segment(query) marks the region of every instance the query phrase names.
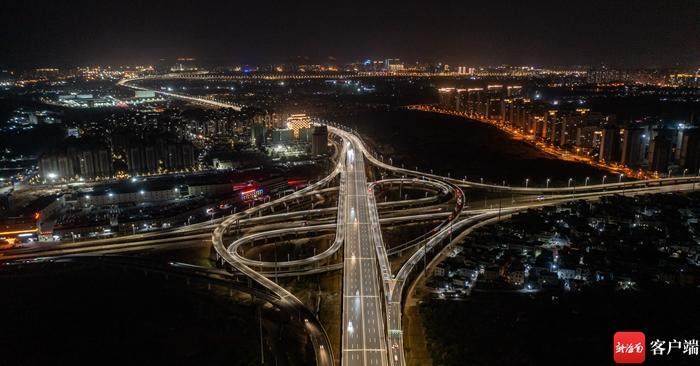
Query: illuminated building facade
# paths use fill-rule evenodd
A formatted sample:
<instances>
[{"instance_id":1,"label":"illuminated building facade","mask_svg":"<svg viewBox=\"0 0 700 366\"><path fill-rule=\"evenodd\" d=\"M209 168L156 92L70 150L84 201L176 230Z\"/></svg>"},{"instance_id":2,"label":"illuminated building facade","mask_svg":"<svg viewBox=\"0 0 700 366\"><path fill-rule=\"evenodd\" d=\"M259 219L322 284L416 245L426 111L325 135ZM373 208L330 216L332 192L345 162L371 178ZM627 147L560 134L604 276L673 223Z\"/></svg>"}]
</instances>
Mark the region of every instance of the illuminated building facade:
<instances>
[{"instance_id":1,"label":"illuminated building facade","mask_svg":"<svg viewBox=\"0 0 700 366\"><path fill-rule=\"evenodd\" d=\"M311 128L311 118L305 114L293 114L287 118L287 128L292 130L294 138L299 138L300 134L300 130L304 128Z\"/></svg>"}]
</instances>

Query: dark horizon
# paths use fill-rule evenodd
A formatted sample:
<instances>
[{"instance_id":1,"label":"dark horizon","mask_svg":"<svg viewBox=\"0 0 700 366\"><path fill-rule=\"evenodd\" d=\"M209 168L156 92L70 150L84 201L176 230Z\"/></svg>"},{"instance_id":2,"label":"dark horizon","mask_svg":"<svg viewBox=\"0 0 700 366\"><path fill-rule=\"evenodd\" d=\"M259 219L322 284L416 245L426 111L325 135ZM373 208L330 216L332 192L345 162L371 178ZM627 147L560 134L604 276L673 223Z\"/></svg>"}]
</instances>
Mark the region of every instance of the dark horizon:
<instances>
[{"instance_id":1,"label":"dark horizon","mask_svg":"<svg viewBox=\"0 0 700 366\"><path fill-rule=\"evenodd\" d=\"M407 61L444 62L454 66L527 65L543 67L580 65L628 68L672 68L697 67L700 62L700 4L692 0L682 0L670 2L649 0L571 1L562 6L560 1L547 0L514 5L505 2L443 1L437 4L413 1L386 4L358 3L330 4L318 1L279 5L216 1L166 1L103 3L82 1L56 2L31 0L4 4L6 17L0 27L2 38L0 68L66 67L96 65L121 65L154 64L160 59L191 57L216 65L282 63L305 56L315 63L333 60L343 63L367 59L400 58Z\"/></svg>"}]
</instances>

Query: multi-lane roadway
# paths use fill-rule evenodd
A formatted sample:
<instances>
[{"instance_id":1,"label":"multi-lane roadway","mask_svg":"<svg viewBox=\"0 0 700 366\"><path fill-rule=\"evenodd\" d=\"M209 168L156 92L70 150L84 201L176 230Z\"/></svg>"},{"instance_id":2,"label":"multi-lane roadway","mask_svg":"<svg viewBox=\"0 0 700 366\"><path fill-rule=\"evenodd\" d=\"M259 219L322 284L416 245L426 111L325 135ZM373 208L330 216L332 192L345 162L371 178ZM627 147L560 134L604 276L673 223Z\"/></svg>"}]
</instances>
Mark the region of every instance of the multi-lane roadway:
<instances>
[{"instance_id":1,"label":"multi-lane roadway","mask_svg":"<svg viewBox=\"0 0 700 366\"><path fill-rule=\"evenodd\" d=\"M439 249L452 232L488 222L518 210L579 199L593 199L612 194L637 194L695 189L698 177L681 177L672 179L559 188L516 188L462 181L396 167L380 160L366 148L359 136L336 126L330 126L329 130L344 142L338 154L338 163L332 173L307 189L217 221L212 238L213 246L221 260L238 272L247 276L276 296L278 304L299 316L303 316L319 365L334 365L334 359L328 335L313 314L290 292L269 278L278 267L303 266L304 273L320 273L326 269L305 266L325 259L341 247L343 248L342 331L340 360L342 365L405 365L401 328L402 294L430 250ZM266 224L278 231L273 235L305 231L293 225L282 227L269 224L287 218L299 218L294 214L274 214L275 205L297 199L309 193L329 185L339 174L341 178L336 223L316 225L336 229L336 239L329 249L312 257L285 264L247 260L236 250L240 244L265 235ZM388 219L379 220L373 189L367 182L365 160L378 168L401 175L427 180L451 193L456 202L454 211L431 213L426 210ZM381 237L380 224L405 219L437 218L447 220L423 240L414 243L423 246L415 251L394 276L388 268L387 253ZM497 209L470 210L462 207L463 194L459 187L505 191L526 196L516 198ZM231 243L225 242L227 235L245 219L265 230L247 234ZM138 248L136 244L120 240L91 243L94 248L117 251ZM228 103L167 92L161 94L217 107L238 108ZM207 235L200 230L211 230L213 226L203 224L177 232L179 236L192 235L193 241ZM80 252L81 244L76 243L75 247L69 246L56 251L53 255L75 254ZM141 245L164 244L164 238L146 236L139 239ZM124 86L145 89L123 81ZM329 268L339 268L337 264L328 264ZM253 213L263 217L252 218ZM269 214L269 222L263 214ZM16 253L22 256L28 253Z\"/></svg>"},{"instance_id":2,"label":"multi-lane roadway","mask_svg":"<svg viewBox=\"0 0 700 366\"><path fill-rule=\"evenodd\" d=\"M342 365L387 365L387 359L384 322L383 295L380 287L381 279L379 273L374 238L371 232L370 207L368 196L368 186L365 173L364 158L357 146L352 141L348 141L349 147L346 157L347 190L344 199L346 203L346 239L344 245L342 320Z\"/></svg>"}]
</instances>

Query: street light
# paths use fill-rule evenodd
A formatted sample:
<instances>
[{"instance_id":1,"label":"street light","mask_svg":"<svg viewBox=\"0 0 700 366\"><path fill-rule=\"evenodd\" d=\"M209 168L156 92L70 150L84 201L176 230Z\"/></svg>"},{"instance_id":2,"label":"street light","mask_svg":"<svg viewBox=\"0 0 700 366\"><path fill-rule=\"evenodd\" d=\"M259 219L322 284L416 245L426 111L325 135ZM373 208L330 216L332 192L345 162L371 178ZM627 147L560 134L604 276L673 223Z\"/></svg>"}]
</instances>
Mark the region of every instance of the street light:
<instances>
[{"instance_id":1,"label":"street light","mask_svg":"<svg viewBox=\"0 0 700 366\"><path fill-rule=\"evenodd\" d=\"M550 182L551 181L550 178L547 178L546 181L546 187L548 190Z\"/></svg>"},{"instance_id":2,"label":"street light","mask_svg":"<svg viewBox=\"0 0 700 366\"><path fill-rule=\"evenodd\" d=\"M683 173L683 177L685 177L688 170L687 168L685 169L684 169Z\"/></svg>"},{"instance_id":3,"label":"street light","mask_svg":"<svg viewBox=\"0 0 700 366\"><path fill-rule=\"evenodd\" d=\"M602 184L605 184L606 178L607 180L607 175L604 175L602 178Z\"/></svg>"},{"instance_id":4,"label":"street light","mask_svg":"<svg viewBox=\"0 0 700 366\"><path fill-rule=\"evenodd\" d=\"M621 183L622 179L624 176L624 175L622 172L619 176L619 182L617 183Z\"/></svg>"},{"instance_id":5,"label":"street light","mask_svg":"<svg viewBox=\"0 0 700 366\"><path fill-rule=\"evenodd\" d=\"M590 178L591 177L586 177L585 179L584 186L587 186L588 182Z\"/></svg>"},{"instance_id":6,"label":"street light","mask_svg":"<svg viewBox=\"0 0 700 366\"><path fill-rule=\"evenodd\" d=\"M525 188L528 188L529 180L529 178L526 178L525 181Z\"/></svg>"}]
</instances>

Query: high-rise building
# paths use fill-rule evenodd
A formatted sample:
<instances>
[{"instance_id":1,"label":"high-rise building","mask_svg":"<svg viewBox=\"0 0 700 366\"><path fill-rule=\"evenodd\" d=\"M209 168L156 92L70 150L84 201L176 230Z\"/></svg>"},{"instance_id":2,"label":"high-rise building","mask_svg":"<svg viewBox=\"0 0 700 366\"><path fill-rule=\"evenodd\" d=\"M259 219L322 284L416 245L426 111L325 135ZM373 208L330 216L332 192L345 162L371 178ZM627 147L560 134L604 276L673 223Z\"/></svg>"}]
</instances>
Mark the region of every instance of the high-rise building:
<instances>
[{"instance_id":1,"label":"high-rise building","mask_svg":"<svg viewBox=\"0 0 700 366\"><path fill-rule=\"evenodd\" d=\"M700 172L700 128L686 129L683 138L682 149L680 162L682 167L689 170L692 173Z\"/></svg>"},{"instance_id":2,"label":"high-rise building","mask_svg":"<svg viewBox=\"0 0 700 366\"><path fill-rule=\"evenodd\" d=\"M599 151L599 160L607 162L619 162L620 156L620 129L614 125L607 125L603 127Z\"/></svg>"},{"instance_id":3,"label":"high-rise building","mask_svg":"<svg viewBox=\"0 0 700 366\"><path fill-rule=\"evenodd\" d=\"M485 117L491 119L500 119L502 115L503 105L503 85L488 85L486 89L487 97L486 95Z\"/></svg>"},{"instance_id":4,"label":"high-rise building","mask_svg":"<svg viewBox=\"0 0 700 366\"><path fill-rule=\"evenodd\" d=\"M667 171L672 152L672 148L671 138L663 131L659 131L659 134L651 141L649 152L649 170L657 172L664 173Z\"/></svg>"},{"instance_id":5,"label":"high-rise building","mask_svg":"<svg viewBox=\"0 0 700 366\"><path fill-rule=\"evenodd\" d=\"M509 97L514 97L521 96L522 94L522 88L523 87L515 85L517 86L507 86L506 89L508 98Z\"/></svg>"},{"instance_id":6,"label":"high-rise building","mask_svg":"<svg viewBox=\"0 0 700 366\"><path fill-rule=\"evenodd\" d=\"M158 171L159 164L158 155L156 147L152 145L147 145L149 146L144 146L143 154L145 167L144 165L145 171L154 172Z\"/></svg>"},{"instance_id":7,"label":"high-rise building","mask_svg":"<svg viewBox=\"0 0 700 366\"><path fill-rule=\"evenodd\" d=\"M195 168L196 161L195 158L195 149L193 145L189 143L184 143L180 144L181 160L183 168Z\"/></svg>"},{"instance_id":8,"label":"high-rise building","mask_svg":"<svg viewBox=\"0 0 700 366\"><path fill-rule=\"evenodd\" d=\"M266 142L266 128L265 124L261 123L253 123L251 130L251 144L259 148Z\"/></svg>"},{"instance_id":9,"label":"high-rise building","mask_svg":"<svg viewBox=\"0 0 700 366\"><path fill-rule=\"evenodd\" d=\"M601 134L598 126L592 125L582 125L577 127L576 132L576 146L587 149L591 149L597 146L599 146Z\"/></svg>"},{"instance_id":10,"label":"high-rise building","mask_svg":"<svg viewBox=\"0 0 700 366\"><path fill-rule=\"evenodd\" d=\"M316 126L313 131L312 142L312 155L316 156L320 155L324 155L327 153L328 137L328 131L326 126Z\"/></svg>"},{"instance_id":11,"label":"high-rise building","mask_svg":"<svg viewBox=\"0 0 700 366\"><path fill-rule=\"evenodd\" d=\"M548 110L544 117L542 121L541 130L541 135L540 135L542 139L552 141L555 134L555 124L557 119L557 115L558 111L556 110Z\"/></svg>"},{"instance_id":12,"label":"high-rise building","mask_svg":"<svg viewBox=\"0 0 700 366\"><path fill-rule=\"evenodd\" d=\"M298 138L300 142L311 142L312 138L313 130L312 126L307 128L302 128L299 130L299 134Z\"/></svg>"},{"instance_id":13,"label":"high-rise building","mask_svg":"<svg viewBox=\"0 0 700 366\"><path fill-rule=\"evenodd\" d=\"M128 174L136 175L175 172L185 170L194 169L196 164L194 147L191 143L184 141L179 142L173 141L169 141L159 138L138 141L133 143L126 148L127 156Z\"/></svg>"},{"instance_id":14,"label":"high-rise building","mask_svg":"<svg viewBox=\"0 0 700 366\"><path fill-rule=\"evenodd\" d=\"M561 126L558 143L562 146L574 145L580 148L585 147L592 147L592 137L589 135L600 127L593 121L591 121L588 114L588 110L577 110L572 113L570 112L561 117ZM588 142L588 146L582 146L582 142Z\"/></svg>"},{"instance_id":15,"label":"high-rise building","mask_svg":"<svg viewBox=\"0 0 700 366\"><path fill-rule=\"evenodd\" d=\"M672 136L672 144L673 154L672 158L674 163L676 164L680 162L683 145L685 128L684 124L680 124L679 127Z\"/></svg>"},{"instance_id":16,"label":"high-rise building","mask_svg":"<svg viewBox=\"0 0 700 366\"><path fill-rule=\"evenodd\" d=\"M130 146L127 150L127 162L129 171L132 175L136 175L141 174L148 172L145 161L143 151L143 146L136 145Z\"/></svg>"},{"instance_id":17,"label":"high-rise building","mask_svg":"<svg viewBox=\"0 0 700 366\"><path fill-rule=\"evenodd\" d=\"M627 166L635 168L640 166L643 161L644 148L643 129L634 127L629 127L621 130L622 145L620 162Z\"/></svg>"},{"instance_id":18,"label":"high-rise building","mask_svg":"<svg viewBox=\"0 0 700 366\"><path fill-rule=\"evenodd\" d=\"M483 88L468 88L466 94L466 112L471 115L485 115L485 111L481 107L483 103L485 93Z\"/></svg>"},{"instance_id":19,"label":"high-rise building","mask_svg":"<svg viewBox=\"0 0 700 366\"><path fill-rule=\"evenodd\" d=\"M384 67L385 71L396 72L396 71L400 71L404 69L404 64L397 58L393 58L395 59L386 59L384 63Z\"/></svg>"},{"instance_id":20,"label":"high-rise building","mask_svg":"<svg viewBox=\"0 0 700 366\"><path fill-rule=\"evenodd\" d=\"M292 130L294 138L299 138L299 131L303 128L311 128L311 118L304 114L293 114L287 118L287 128Z\"/></svg>"},{"instance_id":21,"label":"high-rise building","mask_svg":"<svg viewBox=\"0 0 700 366\"><path fill-rule=\"evenodd\" d=\"M61 148L42 154L39 160L39 165L40 175L45 179L55 179L67 181L78 179L85 179L90 180L98 178L104 178L111 177L113 173L113 167L111 150L93 143L89 143L75 139L71 139L66 147Z\"/></svg>"},{"instance_id":22,"label":"high-rise building","mask_svg":"<svg viewBox=\"0 0 700 366\"><path fill-rule=\"evenodd\" d=\"M279 144L284 144L292 142L294 138L294 133L292 129L277 129L272 131L272 143L276 145Z\"/></svg>"},{"instance_id":23,"label":"high-rise building","mask_svg":"<svg viewBox=\"0 0 700 366\"><path fill-rule=\"evenodd\" d=\"M441 107L448 109L453 109L455 105L456 92L456 88L442 88L438 89L440 104Z\"/></svg>"},{"instance_id":24,"label":"high-rise building","mask_svg":"<svg viewBox=\"0 0 700 366\"><path fill-rule=\"evenodd\" d=\"M259 114L253 117L253 122L257 124L262 124L268 129L282 128L286 127L285 121L281 117L280 115L273 113L268 113L263 115Z\"/></svg>"},{"instance_id":25,"label":"high-rise building","mask_svg":"<svg viewBox=\"0 0 700 366\"><path fill-rule=\"evenodd\" d=\"M454 110L462 112L465 108L465 100L464 96L466 95L466 89L456 89L455 91L456 93L454 97Z\"/></svg>"}]
</instances>

